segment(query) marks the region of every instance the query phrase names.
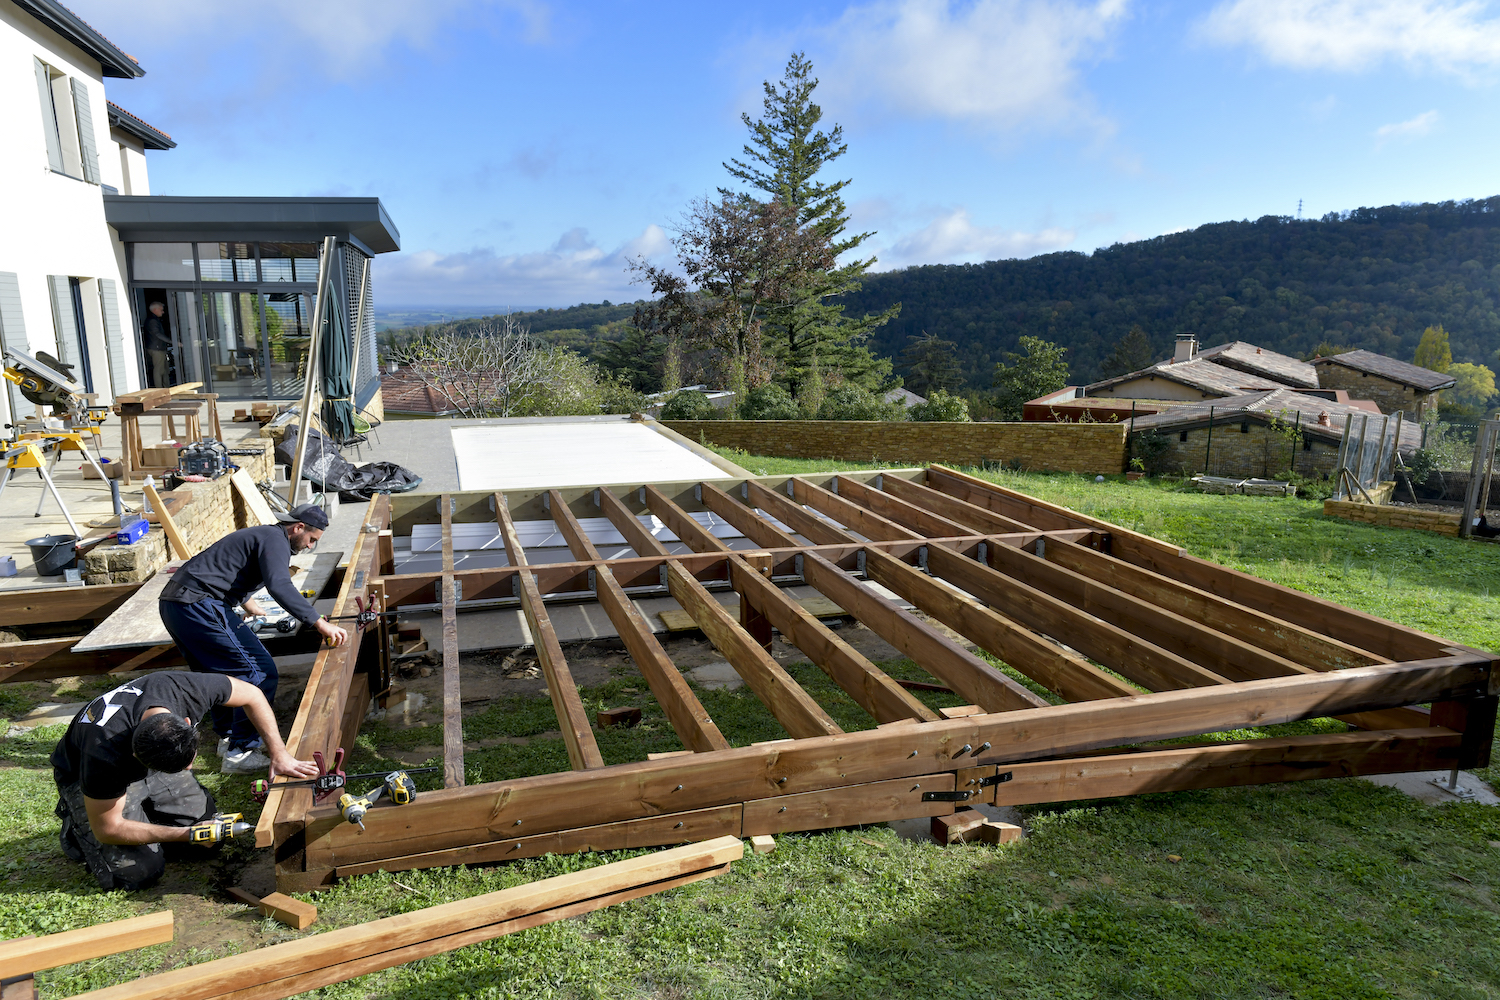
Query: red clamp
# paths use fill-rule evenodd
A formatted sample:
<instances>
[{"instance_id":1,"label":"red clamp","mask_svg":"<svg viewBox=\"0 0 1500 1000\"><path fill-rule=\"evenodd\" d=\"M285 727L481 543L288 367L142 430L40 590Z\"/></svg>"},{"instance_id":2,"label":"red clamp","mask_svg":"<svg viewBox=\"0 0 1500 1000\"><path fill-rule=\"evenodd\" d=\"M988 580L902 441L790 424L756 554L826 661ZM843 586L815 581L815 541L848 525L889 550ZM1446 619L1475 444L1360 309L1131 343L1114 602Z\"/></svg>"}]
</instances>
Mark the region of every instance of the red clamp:
<instances>
[{"instance_id":1,"label":"red clamp","mask_svg":"<svg viewBox=\"0 0 1500 1000\"><path fill-rule=\"evenodd\" d=\"M319 774L311 781L315 804L322 801L344 787L345 783L345 774L341 766L346 752L340 747L335 750L334 760L332 770L326 766L324 757L321 751L313 751L313 758L319 769Z\"/></svg>"}]
</instances>

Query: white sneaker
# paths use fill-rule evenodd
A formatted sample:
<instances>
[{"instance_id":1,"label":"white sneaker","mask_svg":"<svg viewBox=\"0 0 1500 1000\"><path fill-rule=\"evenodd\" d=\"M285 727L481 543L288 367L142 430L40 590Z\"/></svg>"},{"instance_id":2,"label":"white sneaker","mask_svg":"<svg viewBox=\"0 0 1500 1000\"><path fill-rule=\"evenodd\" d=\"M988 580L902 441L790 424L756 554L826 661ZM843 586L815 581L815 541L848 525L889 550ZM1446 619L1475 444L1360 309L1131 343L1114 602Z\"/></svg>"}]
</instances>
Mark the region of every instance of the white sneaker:
<instances>
[{"instance_id":1,"label":"white sneaker","mask_svg":"<svg viewBox=\"0 0 1500 1000\"><path fill-rule=\"evenodd\" d=\"M229 748L230 740L228 737L223 737L218 741L216 754L221 758L225 756Z\"/></svg>"},{"instance_id":2,"label":"white sneaker","mask_svg":"<svg viewBox=\"0 0 1500 1000\"><path fill-rule=\"evenodd\" d=\"M253 749L244 749L240 750L229 750L225 753L221 767L221 772L228 774L243 774L264 773L269 769L271 762L268 756Z\"/></svg>"}]
</instances>

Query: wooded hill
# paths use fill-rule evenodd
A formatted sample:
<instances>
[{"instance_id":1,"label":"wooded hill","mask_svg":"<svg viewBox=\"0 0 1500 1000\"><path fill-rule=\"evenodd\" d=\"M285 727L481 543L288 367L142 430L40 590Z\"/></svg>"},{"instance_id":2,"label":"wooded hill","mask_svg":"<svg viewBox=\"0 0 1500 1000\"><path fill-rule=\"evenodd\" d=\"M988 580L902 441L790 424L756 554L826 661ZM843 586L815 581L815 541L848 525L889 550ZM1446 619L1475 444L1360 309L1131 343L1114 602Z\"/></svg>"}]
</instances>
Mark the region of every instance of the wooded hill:
<instances>
[{"instance_id":1,"label":"wooded hill","mask_svg":"<svg viewBox=\"0 0 1500 1000\"><path fill-rule=\"evenodd\" d=\"M1097 379L1099 365L1133 324L1142 325L1160 359L1169 356L1177 333L1196 333L1205 347L1240 339L1293 356L1309 353L1323 343L1364 348L1409 362L1424 328L1441 323L1450 333L1453 360L1495 366L1500 340L1500 196L1479 201L1362 208L1309 221L1269 215L1258 220L1208 224L1193 230L1084 253L1068 252L970 265L926 265L868 276L862 290L844 299L848 314L877 313L899 301L903 308L890 324L873 332L871 352L893 357L924 331L955 342L969 387L988 390L993 366L1027 334L1067 347L1072 384ZM515 314L539 339L572 347L595 360L603 343L623 338L637 304L604 302ZM478 329L490 319L465 319L456 325ZM418 328L391 332L405 337Z\"/></svg>"},{"instance_id":2,"label":"wooded hill","mask_svg":"<svg viewBox=\"0 0 1500 1000\"><path fill-rule=\"evenodd\" d=\"M872 336L871 351L893 356L924 331L954 341L971 388L988 388L993 366L1027 334L1069 347L1070 383L1090 382L1117 341L1137 322L1146 331L1160 360L1170 355L1176 333L1196 333L1205 347L1240 339L1290 355L1305 354L1324 342L1367 349L1410 362L1424 328L1441 323L1450 332L1453 360L1495 366L1500 340L1500 198L1362 209L1305 221L1284 217L1203 225L1194 230L1096 250L1092 255L1070 252L972 265L928 265L870 276L861 292L845 298L849 313L873 313L901 301L900 316Z\"/></svg>"}]
</instances>

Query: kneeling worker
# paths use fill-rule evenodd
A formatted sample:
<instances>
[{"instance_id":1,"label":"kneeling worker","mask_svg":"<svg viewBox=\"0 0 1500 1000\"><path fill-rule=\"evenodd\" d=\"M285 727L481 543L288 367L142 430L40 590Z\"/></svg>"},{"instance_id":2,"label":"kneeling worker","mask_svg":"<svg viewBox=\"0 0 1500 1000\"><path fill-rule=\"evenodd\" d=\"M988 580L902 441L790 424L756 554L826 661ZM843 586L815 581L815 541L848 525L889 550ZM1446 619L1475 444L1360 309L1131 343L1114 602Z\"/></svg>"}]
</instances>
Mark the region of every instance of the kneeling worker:
<instances>
[{"instance_id":1,"label":"kneeling worker","mask_svg":"<svg viewBox=\"0 0 1500 1000\"><path fill-rule=\"evenodd\" d=\"M91 701L74 719L50 757L60 798L55 811L62 821L60 840L65 854L86 864L103 889L139 889L159 879L165 867L163 844L215 844L232 833L227 823L216 819L215 799L188 770L198 750L198 734L193 723L212 709L242 709L262 738L270 759L269 774L305 778L318 774L317 765L291 757L280 738L270 706L257 686L221 675L163 671L130 681Z\"/></svg>"},{"instance_id":2,"label":"kneeling worker","mask_svg":"<svg viewBox=\"0 0 1500 1000\"><path fill-rule=\"evenodd\" d=\"M338 647L347 640L347 631L322 618L292 584L289 567L290 555L313 548L329 523L325 512L315 504L304 504L277 516L280 524L245 528L230 533L179 567L160 595L159 610L162 622L194 672L225 674L256 686L274 704L278 675L274 660L245 621L264 612L249 596L263 585L281 608ZM266 770L271 762L260 750L256 730L241 708L216 707L212 714L213 729L220 738L219 749L224 773L254 773ZM236 604L243 606L244 619L233 612Z\"/></svg>"}]
</instances>

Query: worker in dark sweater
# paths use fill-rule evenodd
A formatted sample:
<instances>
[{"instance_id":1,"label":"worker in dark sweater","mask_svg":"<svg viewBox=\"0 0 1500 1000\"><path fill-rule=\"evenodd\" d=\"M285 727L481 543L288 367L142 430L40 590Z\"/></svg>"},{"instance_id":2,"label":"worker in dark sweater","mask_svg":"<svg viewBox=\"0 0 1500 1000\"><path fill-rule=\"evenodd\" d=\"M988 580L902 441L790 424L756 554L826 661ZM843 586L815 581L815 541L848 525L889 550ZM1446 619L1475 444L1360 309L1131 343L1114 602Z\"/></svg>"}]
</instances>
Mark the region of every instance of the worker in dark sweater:
<instances>
[{"instance_id":1,"label":"worker in dark sweater","mask_svg":"<svg viewBox=\"0 0 1500 1000\"><path fill-rule=\"evenodd\" d=\"M279 524L240 529L227 535L177 569L160 596L159 610L163 623L193 671L228 675L256 686L273 705L279 676L273 659L245 621L266 612L249 596L263 586L285 611L338 647L348 640L347 631L324 619L291 583L289 557L314 547L329 523L326 514L317 505L305 504L277 516ZM258 750L261 744L254 725L241 708L216 705L210 714L226 773L253 773L267 770L272 761ZM243 615L235 614L235 605L242 607Z\"/></svg>"},{"instance_id":2,"label":"worker in dark sweater","mask_svg":"<svg viewBox=\"0 0 1500 1000\"><path fill-rule=\"evenodd\" d=\"M198 748L196 724L205 713L227 706L241 707L264 738L271 762L270 776L311 777L319 771L315 763L293 759L281 742L272 711L261 691L244 681L213 674L160 672L129 681L89 702L75 717L50 757L59 797L55 812L61 821L60 838L63 851L74 860L84 862L103 889L140 889L161 877L166 859L164 845L187 848L197 832L199 843L214 844L235 833L229 819L217 816L215 800L189 770Z\"/></svg>"}]
</instances>

